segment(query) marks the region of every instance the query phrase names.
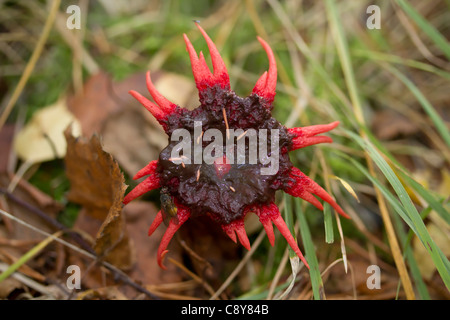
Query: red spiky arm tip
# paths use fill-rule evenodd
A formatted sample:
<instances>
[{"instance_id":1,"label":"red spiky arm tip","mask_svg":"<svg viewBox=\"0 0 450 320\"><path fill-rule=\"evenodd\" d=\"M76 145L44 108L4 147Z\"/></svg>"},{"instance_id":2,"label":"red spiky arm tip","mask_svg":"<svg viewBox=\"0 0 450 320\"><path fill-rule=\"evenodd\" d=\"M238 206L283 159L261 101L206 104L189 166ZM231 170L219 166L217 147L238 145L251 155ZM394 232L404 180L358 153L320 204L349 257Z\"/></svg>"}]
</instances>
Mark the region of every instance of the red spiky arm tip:
<instances>
[{"instance_id":1,"label":"red spiky arm tip","mask_svg":"<svg viewBox=\"0 0 450 320\"><path fill-rule=\"evenodd\" d=\"M333 199L326 191L310 178L298 169L294 167L292 167L290 174L291 181L288 185L284 190L287 193L295 197L301 198L309 202L319 209L319 210L323 210L323 206L314 195L320 198L331 205L339 214L346 218L350 218L344 211Z\"/></svg>"},{"instance_id":2,"label":"red spiky arm tip","mask_svg":"<svg viewBox=\"0 0 450 320\"><path fill-rule=\"evenodd\" d=\"M146 82L147 88L155 103L152 102L134 90L130 90L129 93L145 107L156 119L163 127L166 132L167 130L167 126L166 121L168 116L172 114L176 110L177 105L171 102L167 99L159 92L157 90L151 80L150 71L148 71L146 75Z\"/></svg>"},{"instance_id":3,"label":"red spiky arm tip","mask_svg":"<svg viewBox=\"0 0 450 320\"><path fill-rule=\"evenodd\" d=\"M277 67L275 57L272 50L268 44L261 37L256 37L261 44L265 50L269 60L269 70L263 73L256 83L255 87L253 88L252 93L264 98L270 105L273 101L276 93L277 73Z\"/></svg>"},{"instance_id":4,"label":"red spiky arm tip","mask_svg":"<svg viewBox=\"0 0 450 320\"><path fill-rule=\"evenodd\" d=\"M290 231L280 214L278 207L273 202L268 205L259 206L261 207L251 206L247 207L244 211L244 216L250 212L255 212L258 216L265 230L271 245L274 245L275 238L272 223L275 225L291 247L305 265L310 268ZM243 218L232 221L233 222L221 226L223 230L230 238L233 242L237 243L237 239L247 250L251 249L249 240L245 230Z\"/></svg>"},{"instance_id":5,"label":"red spiky arm tip","mask_svg":"<svg viewBox=\"0 0 450 320\"><path fill-rule=\"evenodd\" d=\"M233 242L237 243L236 234L240 242L247 250L251 249L249 240L246 233L243 219L237 219L228 224L222 225L222 228L224 232L228 235Z\"/></svg>"},{"instance_id":6,"label":"red spiky arm tip","mask_svg":"<svg viewBox=\"0 0 450 320\"><path fill-rule=\"evenodd\" d=\"M281 216L280 212L276 204L272 202L271 204L264 206L259 207L261 208L256 208L256 213L265 230L269 240L272 246L274 245L275 235L274 235L272 223L277 227L281 234L286 240L290 246L305 265L309 270L309 266L290 231L285 222Z\"/></svg>"},{"instance_id":7,"label":"red spiky arm tip","mask_svg":"<svg viewBox=\"0 0 450 320\"><path fill-rule=\"evenodd\" d=\"M200 93L207 88L217 85L224 89L230 89L230 85L229 76L225 64L218 51L214 43L200 25L197 22L196 25L202 34L208 46L209 52L210 52L213 69L213 74L210 70L201 51L198 57L192 44L186 34L184 34L184 39L186 44L186 48L189 54L193 73L196 85Z\"/></svg>"},{"instance_id":8,"label":"red spiky arm tip","mask_svg":"<svg viewBox=\"0 0 450 320\"><path fill-rule=\"evenodd\" d=\"M142 169L135 175L133 179L138 179L146 175L150 175L145 180L140 183L131 191L126 195L123 201L123 204L126 204L147 192L161 187L160 183L160 179L156 171L158 161L155 160L150 162L147 166Z\"/></svg>"},{"instance_id":9,"label":"red spiky arm tip","mask_svg":"<svg viewBox=\"0 0 450 320\"><path fill-rule=\"evenodd\" d=\"M157 213L157 215L149 228L148 232L148 236L151 236L154 232L159 226L163 221L163 218L161 210Z\"/></svg>"},{"instance_id":10,"label":"red spiky arm tip","mask_svg":"<svg viewBox=\"0 0 450 320\"><path fill-rule=\"evenodd\" d=\"M293 136L292 145L290 151L320 143L329 143L333 142L332 138L325 136L316 136L329 131L335 128L339 125L339 121L336 121L329 124L325 124L309 126L305 127L289 128L288 131Z\"/></svg>"},{"instance_id":11,"label":"red spiky arm tip","mask_svg":"<svg viewBox=\"0 0 450 320\"><path fill-rule=\"evenodd\" d=\"M186 208L177 204L177 219L171 219L167 228L162 238L159 246L157 252L157 260L158 264L162 269L166 269L163 263L165 256L168 252L167 248L170 242L174 235L183 224L189 219L190 215L190 211ZM159 227L163 221L162 213L163 212L159 211L148 231L148 235L151 236L155 230Z\"/></svg>"}]
</instances>

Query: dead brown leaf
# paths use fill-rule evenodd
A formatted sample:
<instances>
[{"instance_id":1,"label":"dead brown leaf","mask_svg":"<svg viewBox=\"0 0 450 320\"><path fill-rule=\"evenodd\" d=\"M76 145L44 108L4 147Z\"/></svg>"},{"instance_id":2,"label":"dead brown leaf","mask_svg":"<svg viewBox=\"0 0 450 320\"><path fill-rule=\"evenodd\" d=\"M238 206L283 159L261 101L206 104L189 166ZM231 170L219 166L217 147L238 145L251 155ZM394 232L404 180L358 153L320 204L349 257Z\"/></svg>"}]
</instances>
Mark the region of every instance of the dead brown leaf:
<instances>
[{"instance_id":1,"label":"dead brown leaf","mask_svg":"<svg viewBox=\"0 0 450 320\"><path fill-rule=\"evenodd\" d=\"M97 254L116 266L125 269L130 268L134 261L132 245L128 236L122 214L122 203L125 190L124 178L117 163L110 154L104 151L98 137L94 135L89 139L83 138L75 139L67 129L65 133L67 141L67 153L65 159L67 174L71 184L68 199L83 206L88 216L103 222L97 233L94 248Z\"/></svg>"}]
</instances>

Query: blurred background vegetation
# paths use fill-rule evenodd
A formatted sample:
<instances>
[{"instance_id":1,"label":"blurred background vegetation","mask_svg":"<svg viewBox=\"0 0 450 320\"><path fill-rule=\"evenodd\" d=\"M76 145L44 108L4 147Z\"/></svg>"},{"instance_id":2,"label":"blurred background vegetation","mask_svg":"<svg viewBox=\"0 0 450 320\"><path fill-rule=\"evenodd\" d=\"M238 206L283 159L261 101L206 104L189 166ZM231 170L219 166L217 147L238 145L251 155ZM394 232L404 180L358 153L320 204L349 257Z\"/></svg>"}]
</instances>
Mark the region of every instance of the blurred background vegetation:
<instances>
[{"instance_id":1,"label":"blurred background vegetation","mask_svg":"<svg viewBox=\"0 0 450 320\"><path fill-rule=\"evenodd\" d=\"M39 111L65 97L69 109L77 118L87 100L69 100L96 90L90 81L101 73L107 76L114 89L107 96L99 90L95 106L100 109L108 98L124 99L120 92L136 88L133 76L149 70L160 80L169 75L181 76L176 87L160 88L176 103L195 106L196 94L187 83L194 83L182 34L186 33L198 51L209 52L192 20L198 20L216 44L228 68L232 89L242 96L247 95L268 65L266 54L256 39L258 34L269 43L277 57L278 79L274 116L288 127L326 123L339 120L341 125L331 133L335 143L307 148L290 154L294 164L328 190L353 219L343 222L327 207L324 214L301 201L280 195L278 200L310 263L311 270L295 268L295 260L281 240L273 248L260 235L261 228L249 222L251 242L258 242L257 248L250 255L239 251L237 262L207 276L213 289L206 290L200 282L186 282L205 276L189 263L176 269L184 286L169 286L170 282L144 283L149 291L161 298L204 298L215 297L261 299L279 297L293 299L448 299L450 239L448 200L450 193L450 108L450 1L333 1L267 0L225 1L99 0L59 1L5 1L0 1L0 101L2 140L0 155L8 160L2 171L20 177L63 206L56 218L68 227L73 227L81 207L66 197L71 185L65 171L64 154L54 154L44 160L30 160L22 151L32 146L17 146L17 136ZM137 166L122 159L124 150L110 145L108 150L123 168L127 184L133 185L131 178L134 169L157 157L140 159ZM368 265L378 265L381 269L381 289L367 289ZM65 11L75 3L81 10L81 29L68 30L66 23L71 14ZM61 273L46 273L47 268L29 259L28 265L47 276L42 284L61 281ZM375 12L366 12L370 4L380 7L380 29L368 29L366 22ZM46 296L23 284L13 292L28 293L27 298ZM108 115L103 116L101 130L90 129L103 136ZM144 199L159 206L157 192ZM3 193L11 192L11 179L2 184ZM165 143L163 137L149 146L156 150ZM85 135L89 120L78 119ZM84 282L83 292L98 289ZM103 291L96 291L101 298L111 298ZM146 270L158 268L153 260ZM17 251L23 254L31 248L26 246ZM182 91L190 93L182 97L176 94ZM47 35L44 25L51 22ZM156 127L149 119L145 125ZM15 298L11 291L4 297ZM3 238L13 238L5 231ZM4 202L0 207L8 212ZM48 294L50 298L62 297Z\"/></svg>"}]
</instances>

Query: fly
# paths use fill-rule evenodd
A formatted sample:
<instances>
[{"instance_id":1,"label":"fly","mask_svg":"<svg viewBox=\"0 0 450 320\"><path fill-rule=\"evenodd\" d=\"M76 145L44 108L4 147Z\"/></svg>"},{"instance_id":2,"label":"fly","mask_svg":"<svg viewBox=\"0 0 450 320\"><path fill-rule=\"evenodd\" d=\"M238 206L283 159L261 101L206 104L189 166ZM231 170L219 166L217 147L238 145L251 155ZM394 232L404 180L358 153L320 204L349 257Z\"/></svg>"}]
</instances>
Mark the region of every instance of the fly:
<instances>
[{"instance_id":1,"label":"fly","mask_svg":"<svg viewBox=\"0 0 450 320\"><path fill-rule=\"evenodd\" d=\"M179 223L177 215L177 208L174 202L172 197L169 192L167 187L163 187L160 192L161 210L163 220L166 226L168 226L171 219L173 219L174 223L177 224Z\"/></svg>"}]
</instances>

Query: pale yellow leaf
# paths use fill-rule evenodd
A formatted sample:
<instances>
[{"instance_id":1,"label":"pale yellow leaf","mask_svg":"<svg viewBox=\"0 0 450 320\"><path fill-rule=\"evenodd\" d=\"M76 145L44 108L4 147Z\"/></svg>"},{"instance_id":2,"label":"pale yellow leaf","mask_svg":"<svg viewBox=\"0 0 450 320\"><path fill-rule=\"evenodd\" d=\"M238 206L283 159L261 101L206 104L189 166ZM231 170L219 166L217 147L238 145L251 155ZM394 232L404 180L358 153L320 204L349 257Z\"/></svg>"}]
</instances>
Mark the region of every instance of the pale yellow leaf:
<instances>
[{"instance_id":1,"label":"pale yellow leaf","mask_svg":"<svg viewBox=\"0 0 450 320\"><path fill-rule=\"evenodd\" d=\"M17 135L14 142L14 149L18 156L24 161L31 163L38 163L64 157L66 152L66 140L64 136L64 131L71 123L72 127L72 134L78 137L82 131L78 122L68 110L66 104L66 99L63 97L53 104L46 107L36 112L31 119L26 125Z\"/></svg>"}]
</instances>

